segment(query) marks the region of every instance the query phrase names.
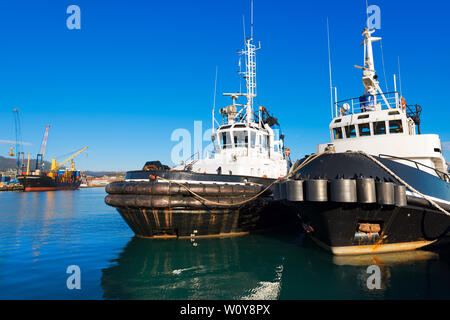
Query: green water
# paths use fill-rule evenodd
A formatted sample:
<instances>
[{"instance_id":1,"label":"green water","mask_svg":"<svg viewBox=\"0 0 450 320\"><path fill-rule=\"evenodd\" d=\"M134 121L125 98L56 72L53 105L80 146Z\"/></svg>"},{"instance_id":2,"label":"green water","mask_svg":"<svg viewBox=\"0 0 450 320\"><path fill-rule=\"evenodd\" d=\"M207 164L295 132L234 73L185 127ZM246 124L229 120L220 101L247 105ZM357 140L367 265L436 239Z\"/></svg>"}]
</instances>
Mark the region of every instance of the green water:
<instances>
[{"instance_id":1,"label":"green water","mask_svg":"<svg viewBox=\"0 0 450 320\"><path fill-rule=\"evenodd\" d=\"M318 248L309 238L296 234L264 233L228 238L185 240L151 240L134 238L132 232L114 209L104 204L105 193L103 189L83 189L85 190L35 193L0 192L0 299L450 299L450 255L448 251L434 252L420 251L416 252L353 257L334 257ZM66 270L69 265L78 265L81 271L81 289L68 289L66 283L68 276ZM380 289L368 289L367 280L369 276L366 269L371 265L379 266L381 273Z\"/></svg>"}]
</instances>

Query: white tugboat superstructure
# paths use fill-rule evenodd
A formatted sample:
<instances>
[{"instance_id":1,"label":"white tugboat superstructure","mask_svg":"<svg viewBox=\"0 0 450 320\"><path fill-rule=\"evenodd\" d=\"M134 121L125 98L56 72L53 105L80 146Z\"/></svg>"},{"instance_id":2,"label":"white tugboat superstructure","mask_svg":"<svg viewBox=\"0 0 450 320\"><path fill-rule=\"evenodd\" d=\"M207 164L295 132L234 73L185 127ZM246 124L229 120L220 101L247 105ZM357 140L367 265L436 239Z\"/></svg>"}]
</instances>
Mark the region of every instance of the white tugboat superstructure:
<instances>
[{"instance_id":1,"label":"white tugboat superstructure","mask_svg":"<svg viewBox=\"0 0 450 320\"><path fill-rule=\"evenodd\" d=\"M378 37L371 37L374 31L366 28L363 32L364 40L364 67L354 66L363 70L362 79L364 87L364 95L360 97L336 102L334 104L334 116L330 126L331 143L321 144L317 146L317 153L322 152L332 144L336 152L345 152L349 150L365 152L372 155L382 155L386 158L415 167L421 163L420 169L435 175L441 175L436 170L447 173L447 166L443 156L441 142L437 134L420 134L420 117L421 107L417 105L406 105L405 99L401 97L395 88L393 92L383 93L381 89L375 72L372 43L382 39ZM419 134L415 133L417 128Z\"/></svg>"},{"instance_id":2,"label":"white tugboat superstructure","mask_svg":"<svg viewBox=\"0 0 450 320\"><path fill-rule=\"evenodd\" d=\"M288 172L290 166L289 155L290 150L284 146L284 137L276 126L278 126L277 120L269 115L264 107L258 106L258 115L254 115L254 100L257 96L256 75L256 51L260 49L260 44L257 48L253 43L253 31L252 36L245 40L245 48L237 53L245 58L245 71L240 73L246 81L246 93L224 93L223 96L230 96L232 104L219 110L223 117L223 123L216 129L214 124L217 123L213 114L213 124L212 141L215 148L208 159L193 160L189 163L178 166L175 170L189 170L200 173L248 176L270 178L274 179L285 176ZM241 98L246 100L244 104L238 103Z\"/></svg>"}]
</instances>

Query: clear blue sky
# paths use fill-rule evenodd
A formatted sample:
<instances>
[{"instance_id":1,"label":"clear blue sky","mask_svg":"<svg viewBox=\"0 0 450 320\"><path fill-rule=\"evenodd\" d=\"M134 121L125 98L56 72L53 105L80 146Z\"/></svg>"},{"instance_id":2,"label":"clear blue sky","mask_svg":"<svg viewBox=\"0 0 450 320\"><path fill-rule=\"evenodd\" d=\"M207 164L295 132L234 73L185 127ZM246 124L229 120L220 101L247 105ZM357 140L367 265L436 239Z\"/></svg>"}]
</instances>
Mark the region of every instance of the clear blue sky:
<instances>
[{"instance_id":1,"label":"clear blue sky","mask_svg":"<svg viewBox=\"0 0 450 320\"><path fill-rule=\"evenodd\" d=\"M250 17L250 1L236 0L109 1L89 0L19 1L8 0L0 2L0 140L14 140L13 107L21 111L23 140L33 145L24 147L25 152L38 153L45 126L51 124L46 157L60 156L89 144L88 156L78 156L78 169L104 170L128 170L140 168L148 160L159 160L170 165L170 153L175 144L170 138L174 129L183 128L193 132L194 120L203 121L204 130L210 127L216 64L219 68L217 108L227 105L230 101L220 93L239 89L239 82L236 50L241 49L243 41L242 14L246 16L248 34ZM361 33L365 22L365 0L334 1L254 0L255 39L263 45L257 56L258 103L269 108L279 120L294 159L315 151L316 144L329 141L328 127L330 118L326 16L330 22L333 77L340 98L355 97L362 93L361 72L352 65L362 65ZM450 31L448 20L450 5L448 1L369 1L369 5L374 4L381 8L381 29L374 34L383 37L384 58L389 88L393 87L392 74L397 72L397 56L401 59L402 89L408 103L417 103L423 106L422 133L438 133L443 141L450 141L449 111ZM81 30L68 30L66 26L66 7L76 3L81 9ZM380 47L377 43L374 48L377 70L384 89ZM10 145L0 143L0 155L7 156ZM449 161L450 154L447 150L444 154Z\"/></svg>"}]
</instances>

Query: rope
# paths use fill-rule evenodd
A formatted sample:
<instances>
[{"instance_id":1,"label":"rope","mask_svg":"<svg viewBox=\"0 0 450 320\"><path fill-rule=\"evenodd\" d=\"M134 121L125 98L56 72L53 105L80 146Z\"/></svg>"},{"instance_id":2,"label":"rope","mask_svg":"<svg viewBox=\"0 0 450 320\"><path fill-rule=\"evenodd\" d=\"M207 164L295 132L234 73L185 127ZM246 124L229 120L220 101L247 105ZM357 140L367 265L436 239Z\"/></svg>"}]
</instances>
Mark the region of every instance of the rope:
<instances>
[{"instance_id":1,"label":"rope","mask_svg":"<svg viewBox=\"0 0 450 320\"><path fill-rule=\"evenodd\" d=\"M240 206L244 204L254 200L260 196L264 193L275 184L280 182L290 177L302 168L307 165L314 160L323 155L331 152L331 150L328 150L318 154L312 154L294 170L289 173L285 176L279 179L275 180L271 183L264 189L254 196L248 199L241 201L237 203L230 204L226 204L209 200L201 196L193 191L188 187L184 184L158 176L156 178L172 183L176 184L184 188L194 196L199 199L207 203L216 205L227 206Z\"/></svg>"},{"instance_id":2,"label":"rope","mask_svg":"<svg viewBox=\"0 0 450 320\"><path fill-rule=\"evenodd\" d=\"M275 184L279 183L283 180L287 179L293 175L298 171L307 165L311 162L325 154L331 153L335 152L329 149L321 153L311 155L303 162L296 168L285 176L279 179L275 180L271 183L264 189L254 196L248 199L232 204L226 204L213 201L207 199L194 192L190 188L183 184L176 181L171 180L158 176L156 178L172 183L176 184L184 188L194 196L199 199L207 203L216 205L229 206L240 206L246 203L253 201L264 193ZM425 199L430 202L430 204L446 215L450 217L450 213L448 212L428 196L415 189L383 164L372 156L364 152L360 151L350 151L347 153L360 154L366 157L374 162L413 192L419 195Z\"/></svg>"}]
</instances>

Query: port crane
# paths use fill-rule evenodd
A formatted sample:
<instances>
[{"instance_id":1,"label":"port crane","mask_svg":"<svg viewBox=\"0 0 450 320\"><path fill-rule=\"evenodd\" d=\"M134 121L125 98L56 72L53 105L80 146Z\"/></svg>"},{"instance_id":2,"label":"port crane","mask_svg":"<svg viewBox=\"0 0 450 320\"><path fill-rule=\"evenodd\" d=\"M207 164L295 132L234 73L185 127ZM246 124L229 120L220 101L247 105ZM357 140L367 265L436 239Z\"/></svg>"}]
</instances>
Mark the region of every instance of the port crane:
<instances>
[{"instance_id":1,"label":"port crane","mask_svg":"<svg viewBox=\"0 0 450 320\"><path fill-rule=\"evenodd\" d=\"M84 151L89 147L87 146L83 148L74 153L73 155L63 161L59 163L56 163L56 159L53 158L51 162L51 167L50 171L51 171L49 175L56 175L57 171L62 167L68 162L70 161L72 162L71 167L72 170L74 170L74 166L73 159Z\"/></svg>"},{"instance_id":2,"label":"port crane","mask_svg":"<svg viewBox=\"0 0 450 320\"><path fill-rule=\"evenodd\" d=\"M51 126L47 125L45 131L43 139L41 145L40 151L37 155L36 158L36 162L35 169L38 170L42 168L44 164L43 159L45 153L48 135L49 127Z\"/></svg>"},{"instance_id":3,"label":"port crane","mask_svg":"<svg viewBox=\"0 0 450 320\"><path fill-rule=\"evenodd\" d=\"M24 154L21 147L22 141L21 124L19 111L16 107L13 111L15 126L15 147L16 154L14 155L13 149L14 149L12 146L10 152L8 155L13 157L16 156L17 157L16 166L18 171L22 172L24 168Z\"/></svg>"}]
</instances>

